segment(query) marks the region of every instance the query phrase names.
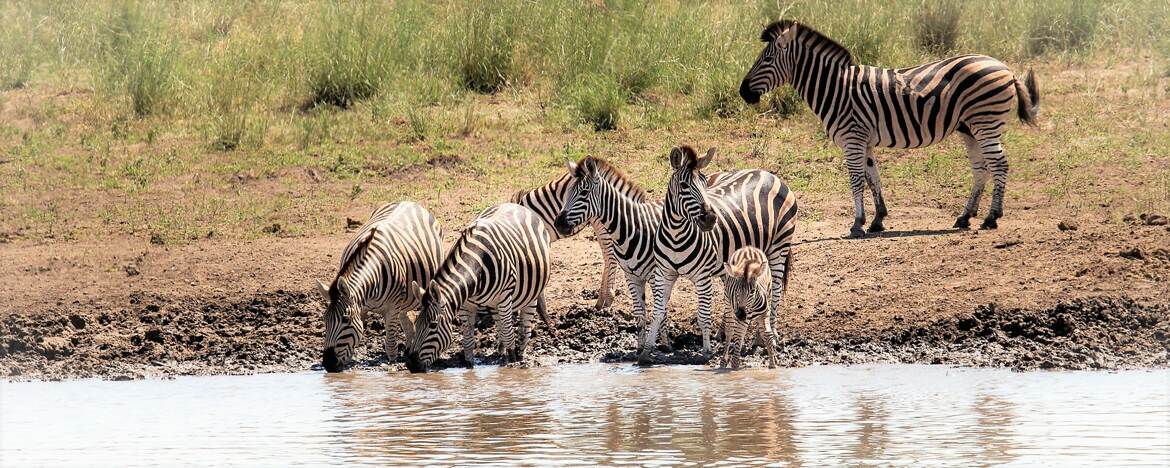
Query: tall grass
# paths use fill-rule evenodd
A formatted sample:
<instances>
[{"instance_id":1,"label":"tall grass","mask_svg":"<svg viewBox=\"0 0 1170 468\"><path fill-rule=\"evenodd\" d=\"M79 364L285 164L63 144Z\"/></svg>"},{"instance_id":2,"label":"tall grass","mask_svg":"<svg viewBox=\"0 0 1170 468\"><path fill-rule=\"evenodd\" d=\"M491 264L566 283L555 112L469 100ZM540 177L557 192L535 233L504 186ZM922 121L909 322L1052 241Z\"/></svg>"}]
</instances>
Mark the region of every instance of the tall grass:
<instances>
[{"instance_id":1,"label":"tall grass","mask_svg":"<svg viewBox=\"0 0 1170 468\"><path fill-rule=\"evenodd\" d=\"M956 0L925 1L916 19L915 46L922 52L929 55L941 56L954 51L958 42L960 21L962 16L962 3Z\"/></svg>"},{"instance_id":2,"label":"tall grass","mask_svg":"<svg viewBox=\"0 0 1170 468\"><path fill-rule=\"evenodd\" d=\"M318 22L309 33L305 49L309 94L307 105L331 104L343 108L348 108L356 102L374 96L393 71L395 64L393 53L396 45L389 40L386 18L379 16L378 10L365 3L349 8L343 8L342 4L332 4L323 8Z\"/></svg>"},{"instance_id":3,"label":"tall grass","mask_svg":"<svg viewBox=\"0 0 1170 468\"><path fill-rule=\"evenodd\" d=\"M458 14L464 20L455 22L451 42L454 46L454 56L459 80L463 87L476 92L488 94L495 93L512 84L518 84L521 80L520 69L516 61L516 33L518 12L510 11L516 7L505 2L488 2L480 4L469 3Z\"/></svg>"},{"instance_id":4,"label":"tall grass","mask_svg":"<svg viewBox=\"0 0 1170 468\"><path fill-rule=\"evenodd\" d=\"M1083 52L1089 48L1099 23L1103 2L1096 0L1051 0L1032 6L1026 40L1026 53L1031 56L1038 56L1050 52Z\"/></svg>"}]
</instances>

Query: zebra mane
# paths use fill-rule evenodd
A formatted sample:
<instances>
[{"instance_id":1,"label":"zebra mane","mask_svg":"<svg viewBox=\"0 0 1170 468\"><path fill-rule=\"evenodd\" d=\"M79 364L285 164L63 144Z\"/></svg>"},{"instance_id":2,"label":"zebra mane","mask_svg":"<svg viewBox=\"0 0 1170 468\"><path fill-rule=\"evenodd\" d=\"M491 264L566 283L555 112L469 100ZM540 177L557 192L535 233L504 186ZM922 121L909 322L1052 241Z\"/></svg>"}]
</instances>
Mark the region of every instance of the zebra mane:
<instances>
[{"instance_id":1,"label":"zebra mane","mask_svg":"<svg viewBox=\"0 0 1170 468\"><path fill-rule=\"evenodd\" d=\"M604 159L590 156L586 158L591 158L596 163L598 171L602 178L612 183L614 187L622 191L637 201L642 202L646 201L650 195L626 174L618 168ZM579 167L583 166L585 159L582 159L577 163Z\"/></svg>"},{"instance_id":2,"label":"zebra mane","mask_svg":"<svg viewBox=\"0 0 1170 468\"><path fill-rule=\"evenodd\" d=\"M853 57L849 50L834 40L814 29L797 21L787 19L784 19L773 22L766 27L761 34L761 42L772 42L782 32L791 28L797 28L797 38L804 38L807 43L811 46L820 46L827 52L839 55L845 59L847 65L854 65Z\"/></svg>"},{"instance_id":3,"label":"zebra mane","mask_svg":"<svg viewBox=\"0 0 1170 468\"><path fill-rule=\"evenodd\" d=\"M348 273L352 270L356 262L366 250L376 234L377 228L372 225L364 234L365 238L357 241L354 245L352 249L346 249L350 254L348 257L344 258L340 268L329 289L329 295L332 300L336 300L338 292L338 282Z\"/></svg>"}]
</instances>

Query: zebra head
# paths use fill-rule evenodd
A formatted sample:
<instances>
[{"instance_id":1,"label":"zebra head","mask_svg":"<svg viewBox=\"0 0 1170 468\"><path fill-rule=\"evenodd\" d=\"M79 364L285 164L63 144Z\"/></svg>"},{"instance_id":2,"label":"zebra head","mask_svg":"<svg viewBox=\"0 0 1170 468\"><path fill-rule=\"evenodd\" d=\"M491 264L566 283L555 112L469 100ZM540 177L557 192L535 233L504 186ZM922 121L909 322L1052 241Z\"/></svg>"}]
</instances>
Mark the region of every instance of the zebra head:
<instances>
[{"instance_id":1,"label":"zebra head","mask_svg":"<svg viewBox=\"0 0 1170 468\"><path fill-rule=\"evenodd\" d=\"M790 82L794 47L790 47L796 35L799 24L789 20L781 20L768 25L761 35L761 39L766 45L753 65L742 80L739 92L744 101L751 104L758 103L762 95L779 86Z\"/></svg>"},{"instance_id":2,"label":"zebra head","mask_svg":"<svg viewBox=\"0 0 1170 468\"><path fill-rule=\"evenodd\" d=\"M318 280L317 285L328 305L324 315L325 328L322 364L327 372L338 372L344 369L351 361L355 353L355 349L364 339L365 331L361 310L361 302L350 286L345 276L339 276L329 288Z\"/></svg>"},{"instance_id":3,"label":"zebra head","mask_svg":"<svg viewBox=\"0 0 1170 468\"><path fill-rule=\"evenodd\" d=\"M770 290L767 277L764 269L766 265L753 258L741 257L735 259L730 263L724 263L723 279L726 301L734 312L735 318L741 322L756 318L768 312L768 302L770 298Z\"/></svg>"},{"instance_id":4,"label":"zebra head","mask_svg":"<svg viewBox=\"0 0 1170 468\"><path fill-rule=\"evenodd\" d=\"M596 161L592 156L587 156L578 164L567 162L568 173L572 175L566 193L565 204L554 223L554 227L561 236L570 236L583 225L596 218L595 205L591 199L591 195L597 186L601 182Z\"/></svg>"},{"instance_id":5,"label":"zebra head","mask_svg":"<svg viewBox=\"0 0 1170 468\"><path fill-rule=\"evenodd\" d=\"M715 213L705 199L707 183L707 179L701 172L711 161L715 153L715 148L710 148L704 157L698 157L694 149L688 146L674 147L669 155L673 171L669 182L666 205L669 212L682 215L689 220L697 225L701 231L709 231L714 228L716 221Z\"/></svg>"},{"instance_id":6,"label":"zebra head","mask_svg":"<svg viewBox=\"0 0 1170 468\"><path fill-rule=\"evenodd\" d=\"M412 282L409 288L409 292L419 299L420 309L418 314L414 321L414 332L408 343L406 358L407 367L413 373L424 372L450 344L453 340L452 324L454 311L443 299L436 282L432 280L428 285L428 289L424 289L416 282Z\"/></svg>"}]
</instances>

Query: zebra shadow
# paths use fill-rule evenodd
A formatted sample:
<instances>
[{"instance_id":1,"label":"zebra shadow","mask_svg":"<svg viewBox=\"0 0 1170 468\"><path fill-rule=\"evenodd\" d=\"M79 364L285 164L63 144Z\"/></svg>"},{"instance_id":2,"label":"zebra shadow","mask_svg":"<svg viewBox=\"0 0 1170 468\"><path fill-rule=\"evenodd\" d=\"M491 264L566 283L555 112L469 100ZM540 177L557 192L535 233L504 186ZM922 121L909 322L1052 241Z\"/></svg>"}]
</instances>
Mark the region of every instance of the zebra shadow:
<instances>
[{"instance_id":1,"label":"zebra shadow","mask_svg":"<svg viewBox=\"0 0 1170 468\"><path fill-rule=\"evenodd\" d=\"M866 235L858 237L850 237L846 235L825 237L800 241L793 244L798 245L812 244L824 242L843 241L859 241L871 239L898 238L902 238L930 236L956 235L971 231L952 228L946 229L922 229L899 231L885 231L877 233L867 233Z\"/></svg>"}]
</instances>

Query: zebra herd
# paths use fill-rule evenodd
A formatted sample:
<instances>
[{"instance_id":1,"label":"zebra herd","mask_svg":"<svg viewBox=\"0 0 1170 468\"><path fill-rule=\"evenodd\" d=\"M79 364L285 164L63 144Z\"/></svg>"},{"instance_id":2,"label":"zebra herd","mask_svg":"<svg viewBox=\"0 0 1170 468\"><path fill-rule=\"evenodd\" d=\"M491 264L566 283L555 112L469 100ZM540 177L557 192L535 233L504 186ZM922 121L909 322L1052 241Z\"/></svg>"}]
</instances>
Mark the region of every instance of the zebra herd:
<instances>
[{"instance_id":1,"label":"zebra herd","mask_svg":"<svg viewBox=\"0 0 1170 468\"><path fill-rule=\"evenodd\" d=\"M469 366L475 358L475 314L480 310L492 311L500 354L508 361L522 360L537 315L555 333L543 300L550 274L549 243L592 226L605 262L596 307L605 308L612 302L611 282L620 268L639 321L639 363L649 362L661 333L673 287L680 276L693 282L698 294L698 317L704 354L712 355L712 307L716 277L724 284L726 342L720 365L738 366L741 349L751 328L768 353L770 366L776 366L778 309L791 276L798 208L796 196L777 175L760 169L704 174L715 155L714 147L701 156L688 145L670 150L671 173L664 200L654 199L611 162L590 156L568 165L565 173L542 187L516 193L509 202L491 206L467 226L444 257L439 222L424 208L408 200L377 208L343 252L338 273L330 285L317 283L327 303L322 364L329 373L345 369L365 335L364 312L382 312L386 326L385 355L394 362L404 350L407 367L413 372L425 371L453 341L456 318L461 325L463 356ZM790 83L821 120L828 137L844 151L856 213L850 236L864 236L864 186L872 190L875 215L868 231L882 231L887 213L872 147L914 148L929 146L956 132L963 136L974 175L970 197L954 227L968 228L989 177L993 182L992 203L981 227L994 230L1001 215L1008 165L1000 142L1013 104L1021 121L1034 124L1040 98L1032 71L1019 79L1000 61L981 55L958 56L910 68L886 69L854 64L848 49L801 23L784 20L767 25L760 38L766 45L742 82L739 95L750 104L778 86Z\"/></svg>"}]
</instances>

